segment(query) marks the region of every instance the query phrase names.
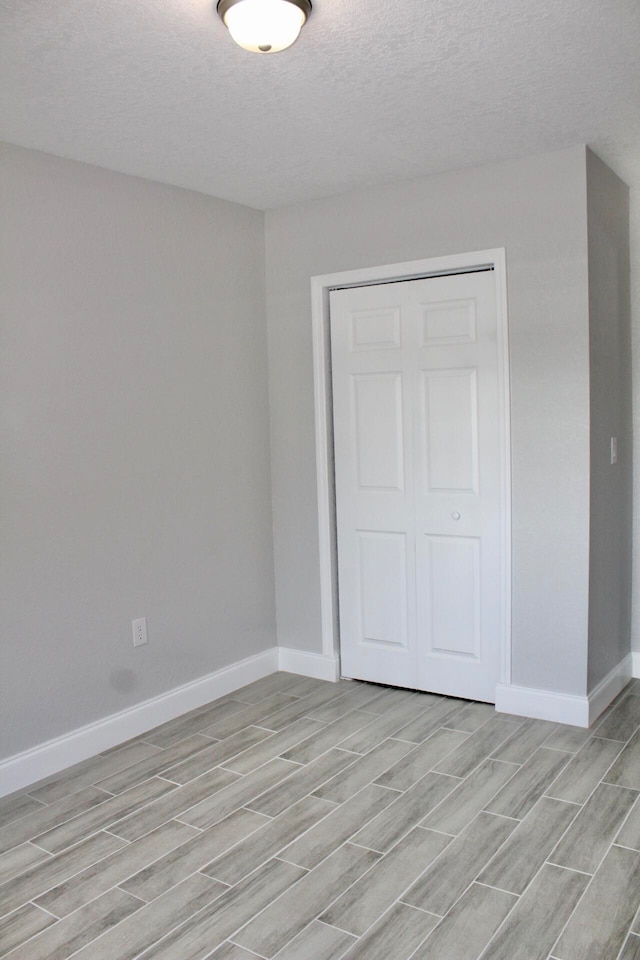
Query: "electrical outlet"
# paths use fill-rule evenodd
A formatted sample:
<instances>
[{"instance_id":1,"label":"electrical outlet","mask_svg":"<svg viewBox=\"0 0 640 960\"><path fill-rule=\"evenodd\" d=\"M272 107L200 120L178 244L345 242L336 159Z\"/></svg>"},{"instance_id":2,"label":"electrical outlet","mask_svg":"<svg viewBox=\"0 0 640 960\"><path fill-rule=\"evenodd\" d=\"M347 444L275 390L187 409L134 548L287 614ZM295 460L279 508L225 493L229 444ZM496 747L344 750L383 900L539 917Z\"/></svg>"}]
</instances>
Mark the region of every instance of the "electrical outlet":
<instances>
[{"instance_id":1,"label":"electrical outlet","mask_svg":"<svg viewBox=\"0 0 640 960\"><path fill-rule=\"evenodd\" d=\"M135 647L142 645L147 644L148 640L147 635L147 627L146 618L140 618L132 621L133 645Z\"/></svg>"}]
</instances>

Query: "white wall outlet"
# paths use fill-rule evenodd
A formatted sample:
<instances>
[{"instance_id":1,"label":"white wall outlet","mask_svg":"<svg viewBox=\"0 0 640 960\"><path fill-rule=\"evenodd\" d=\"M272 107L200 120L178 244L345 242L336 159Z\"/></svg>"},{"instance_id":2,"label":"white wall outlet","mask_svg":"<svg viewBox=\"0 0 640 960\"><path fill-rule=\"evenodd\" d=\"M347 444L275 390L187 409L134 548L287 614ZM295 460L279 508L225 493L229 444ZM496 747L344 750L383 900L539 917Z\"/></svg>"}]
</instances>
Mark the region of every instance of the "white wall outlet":
<instances>
[{"instance_id":1,"label":"white wall outlet","mask_svg":"<svg viewBox=\"0 0 640 960\"><path fill-rule=\"evenodd\" d=\"M147 635L147 627L146 618L140 618L132 621L133 645L135 647L142 645L147 644L148 640Z\"/></svg>"},{"instance_id":2,"label":"white wall outlet","mask_svg":"<svg viewBox=\"0 0 640 960\"><path fill-rule=\"evenodd\" d=\"M610 452L610 461L612 465L618 463L617 437L611 437Z\"/></svg>"}]
</instances>

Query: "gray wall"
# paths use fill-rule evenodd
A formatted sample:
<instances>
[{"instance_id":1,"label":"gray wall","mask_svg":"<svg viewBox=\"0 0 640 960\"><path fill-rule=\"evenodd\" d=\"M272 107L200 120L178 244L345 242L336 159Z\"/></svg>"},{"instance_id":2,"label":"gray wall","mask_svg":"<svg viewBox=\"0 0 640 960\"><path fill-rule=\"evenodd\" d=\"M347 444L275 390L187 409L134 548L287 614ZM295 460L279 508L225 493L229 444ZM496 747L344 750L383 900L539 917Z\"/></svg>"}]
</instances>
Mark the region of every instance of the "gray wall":
<instances>
[{"instance_id":1,"label":"gray wall","mask_svg":"<svg viewBox=\"0 0 640 960\"><path fill-rule=\"evenodd\" d=\"M578 149L421 179L271 211L266 214L267 281L276 601L279 642L283 645L321 652L310 304L310 276L349 269L502 246L507 250L512 387L513 537L513 683L584 696L587 682L589 487L589 382L585 149Z\"/></svg>"},{"instance_id":2,"label":"gray wall","mask_svg":"<svg viewBox=\"0 0 640 960\"><path fill-rule=\"evenodd\" d=\"M0 379L2 489L0 633L2 640L0 675L0 755L4 757L272 646L275 642L267 395L263 214L252 209L6 145L0 155L3 168L0 219L2 269ZM148 617L149 646L133 649L130 620Z\"/></svg>"},{"instance_id":3,"label":"gray wall","mask_svg":"<svg viewBox=\"0 0 640 960\"><path fill-rule=\"evenodd\" d=\"M629 652L631 615L632 451L630 289L629 284L629 192L627 186L598 158L587 150L587 183L591 416L590 457L591 479L590 536L589 648L588 672L589 690L605 677ZM618 464L610 465L610 441L612 436L618 437Z\"/></svg>"},{"instance_id":4,"label":"gray wall","mask_svg":"<svg viewBox=\"0 0 640 960\"><path fill-rule=\"evenodd\" d=\"M634 482L633 553L632 571L640 571L640 189L630 191L630 250L631 272L631 295L633 386L633 415L634 429L633 438ZM636 572L633 576L632 605L632 647L636 652L640 652L640 575Z\"/></svg>"}]
</instances>

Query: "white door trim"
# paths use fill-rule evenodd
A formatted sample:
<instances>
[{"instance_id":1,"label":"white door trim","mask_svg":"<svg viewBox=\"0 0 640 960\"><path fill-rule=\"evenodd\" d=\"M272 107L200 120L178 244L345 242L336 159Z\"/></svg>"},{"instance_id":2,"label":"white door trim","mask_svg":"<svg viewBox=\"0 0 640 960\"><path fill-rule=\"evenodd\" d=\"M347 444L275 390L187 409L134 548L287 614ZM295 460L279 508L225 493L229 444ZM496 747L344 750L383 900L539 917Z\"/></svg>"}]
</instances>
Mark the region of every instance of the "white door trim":
<instances>
[{"instance_id":1,"label":"white door trim","mask_svg":"<svg viewBox=\"0 0 640 960\"><path fill-rule=\"evenodd\" d=\"M322 644L324 657L339 657L339 641L337 579L337 557L335 527L335 504L330 367L329 291L333 289L418 278L488 267L493 267L496 286L500 407L501 415L500 446L501 498L501 554L503 558L501 590L500 684L511 683L511 457L510 424L510 377L508 339L508 315L505 248L497 248L463 254L386 265L312 277L311 282L315 424Z\"/></svg>"}]
</instances>

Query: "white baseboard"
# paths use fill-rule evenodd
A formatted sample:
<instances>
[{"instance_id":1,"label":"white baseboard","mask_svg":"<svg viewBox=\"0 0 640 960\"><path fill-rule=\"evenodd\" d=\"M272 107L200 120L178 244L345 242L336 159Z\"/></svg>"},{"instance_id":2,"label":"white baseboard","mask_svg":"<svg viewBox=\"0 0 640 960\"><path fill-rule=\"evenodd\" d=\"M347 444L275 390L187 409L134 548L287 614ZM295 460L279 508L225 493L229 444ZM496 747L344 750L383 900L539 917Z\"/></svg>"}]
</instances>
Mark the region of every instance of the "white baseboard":
<instances>
[{"instance_id":1,"label":"white baseboard","mask_svg":"<svg viewBox=\"0 0 640 960\"><path fill-rule=\"evenodd\" d=\"M640 652L632 651L631 655L632 661L632 674L631 674L633 678L640 678Z\"/></svg>"},{"instance_id":2,"label":"white baseboard","mask_svg":"<svg viewBox=\"0 0 640 960\"><path fill-rule=\"evenodd\" d=\"M0 797L11 793L59 772L81 761L113 747L154 727L234 691L279 669L279 652L276 646L256 655L225 667L199 679L175 688L165 693L8 758L0 763Z\"/></svg>"},{"instance_id":3,"label":"white baseboard","mask_svg":"<svg viewBox=\"0 0 640 960\"><path fill-rule=\"evenodd\" d=\"M594 722L624 687L632 677L632 667L633 655L629 654L588 694L589 706L589 724Z\"/></svg>"},{"instance_id":4,"label":"white baseboard","mask_svg":"<svg viewBox=\"0 0 640 960\"><path fill-rule=\"evenodd\" d=\"M586 728L598 717L623 688L632 675L632 663L634 656L639 658L634 664L640 668L640 654L626 656L588 695L580 696L514 685L498 684L496 690L496 711L539 719L548 720Z\"/></svg>"},{"instance_id":5,"label":"white baseboard","mask_svg":"<svg viewBox=\"0 0 640 960\"><path fill-rule=\"evenodd\" d=\"M582 727L589 726L589 709L588 698L539 689L499 683L496 688L496 711L538 719L549 720Z\"/></svg>"},{"instance_id":6,"label":"white baseboard","mask_svg":"<svg viewBox=\"0 0 640 960\"><path fill-rule=\"evenodd\" d=\"M290 648L279 647L279 669L285 671L319 679L334 682L339 679L339 658L335 656L331 657Z\"/></svg>"}]
</instances>

